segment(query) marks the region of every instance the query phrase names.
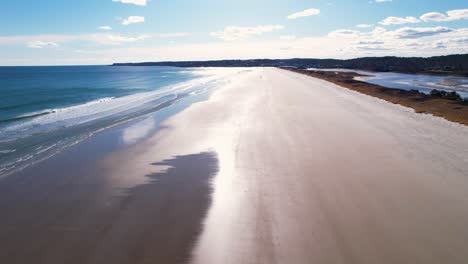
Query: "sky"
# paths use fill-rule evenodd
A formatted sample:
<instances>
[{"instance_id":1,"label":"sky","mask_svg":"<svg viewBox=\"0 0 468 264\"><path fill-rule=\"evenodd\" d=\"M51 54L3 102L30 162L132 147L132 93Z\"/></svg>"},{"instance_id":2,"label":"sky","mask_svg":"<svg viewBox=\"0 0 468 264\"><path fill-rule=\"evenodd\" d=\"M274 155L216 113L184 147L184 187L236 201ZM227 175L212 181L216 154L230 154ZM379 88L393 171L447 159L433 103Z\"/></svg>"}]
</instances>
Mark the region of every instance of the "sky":
<instances>
[{"instance_id":1,"label":"sky","mask_svg":"<svg viewBox=\"0 0 468 264\"><path fill-rule=\"evenodd\" d=\"M229 0L40 0L4 0L0 5L0 17L3 21L0 31L0 65L89 65L147 61L274 58L351 58L367 56L431 56L464 53L468 53L468 0Z\"/></svg>"}]
</instances>

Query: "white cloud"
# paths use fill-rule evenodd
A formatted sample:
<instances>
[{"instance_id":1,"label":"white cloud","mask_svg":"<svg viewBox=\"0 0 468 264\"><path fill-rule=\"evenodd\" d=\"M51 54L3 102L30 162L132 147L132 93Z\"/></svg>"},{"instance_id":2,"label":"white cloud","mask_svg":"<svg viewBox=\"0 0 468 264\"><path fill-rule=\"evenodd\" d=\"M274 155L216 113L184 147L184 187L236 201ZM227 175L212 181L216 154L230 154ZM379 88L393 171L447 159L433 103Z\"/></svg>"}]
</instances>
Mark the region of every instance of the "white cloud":
<instances>
[{"instance_id":1,"label":"white cloud","mask_svg":"<svg viewBox=\"0 0 468 264\"><path fill-rule=\"evenodd\" d=\"M445 22L459 20L464 19L468 19L468 9L460 9L456 10L451 10L446 13L448 14L445 14L437 12L432 12L424 14L420 17L420 19L426 22L432 21L437 22Z\"/></svg>"},{"instance_id":2,"label":"white cloud","mask_svg":"<svg viewBox=\"0 0 468 264\"><path fill-rule=\"evenodd\" d=\"M53 47L57 47L60 45L54 42L46 41L31 41L27 43L27 47L32 48L38 48Z\"/></svg>"},{"instance_id":3,"label":"white cloud","mask_svg":"<svg viewBox=\"0 0 468 264\"><path fill-rule=\"evenodd\" d=\"M289 41L297 39L297 37L293 35L283 35L285 36L280 36L280 39L283 40Z\"/></svg>"},{"instance_id":4,"label":"white cloud","mask_svg":"<svg viewBox=\"0 0 468 264\"><path fill-rule=\"evenodd\" d=\"M425 27L421 28L409 27L405 27L394 30L387 30L382 27L377 27L371 32L363 32L345 29L333 31L328 34L329 37L335 37L344 38L342 37L354 38L361 42L372 42L379 41L379 42L388 40L397 42L403 39L418 39L432 36L436 36L442 34L446 34L452 32L459 32L459 30L456 30L445 27Z\"/></svg>"},{"instance_id":5,"label":"white cloud","mask_svg":"<svg viewBox=\"0 0 468 264\"><path fill-rule=\"evenodd\" d=\"M142 6L146 6L147 2L147 0L111 0L114 2L118 2L126 4L132 4Z\"/></svg>"},{"instance_id":6,"label":"white cloud","mask_svg":"<svg viewBox=\"0 0 468 264\"><path fill-rule=\"evenodd\" d=\"M278 25L261 25L254 27L247 27L229 26L224 28L224 30L210 33L211 36L219 38L227 41L242 40L252 36L259 35L265 33L274 31L284 29L284 26Z\"/></svg>"},{"instance_id":7,"label":"white cloud","mask_svg":"<svg viewBox=\"0 0 468 264\"><path fill-rule=\"evenodd\" d=\"M456 49L457 47L464 46L468 46L468 37L460 37L458 38L452 38L437 40L433 43L433 47L439 49L448 49L446 50Z\"/></svg>"},{"instance_id":8,"label":"white cloud","mask_svg":"<svg viewBox=\"0 0 468 264\"><path fill-rule=\"evenodd\" d=\"M286 18L291 19L295 19L303 17L318 15L320 12L320 10L318 9L312 8L291 14Z\"/></svg>"},{"instance_id":9,"label":"white cloud","mask_svg":"<svg viewBox=\"0 0 468 264\"><path fill-rule=\"evenodd\" d=\"M0 36L0 45L12 46L19 45L24 46L22 45L33 46L36 48L40 46L46 47L48 45L43 45L49 43L48 47L60 46L61 43L73 41L80 39L82 35L22 35L18 36Z\"/></svg>"},{"instance_id":10,"label":"white cloud","mask_svg":"<svg viewBox=\"0 0 468 264\"><path fill-rule=\"evenodd\" d=\"M112 27L108 26L101 26L99 27L98 28L98 29L103 30L112 30Z\"/></svg>"},{"instance_id":11,"label":"white cloud","mask_svg":"<svg viewBox=\"0 0 468 264\"><path fill-rule=\"evenodd\" d=\"M359 45L354 47L356 50L361 51L369 52L370 51L388 51L392 49L388 48L387 48L381 45L375 45L369 44L371 45Z\"/></svg>"},{"instance_id":12,"label":"white cloud","mask_svg":"<svg viewBox=\"0 0 468 264\"><path fill-rule=\"evenodd\" d=\"M454 30L445 27L423 28L415 28L405 27L396 30L392 33L396 36L400 38L418 38L430 36L437 35L450 32Z\"/></svg>"},{"instance_id":13,"label":"white cloud","mask_svg":"<svg viewBox=\"0 0 468 264\"><path fill-rule=\"evenodd\" d=\"M376 3L383 3L388 2L392 2L392 0L375 0Z\"/></svg>"},{"instance_id":14,"label":"white cloud","mask_svg":"<svg viewBox=\"0 0 468 264\"><path fill-rule=\"evenodd\" d=\"M447 16L441 13L435 12L429 12L431 13L427 13L421 16L420 19L426 22L431 21L446 21L447 17Z\"/></svg>"},{"instance_id":15,"label":"white cloud","mask_svg":"<svg viewBox=\"0 0 468 264\"><path fill-rule=\"evenodd\" d=\"M456 10L452 10L447 12L448 17L452 20L467 19L468 19L468 9L460 9Z\"/></svg>"},{"instance_id":16,"label":"white cloud","mask_svg":"<svg viewBox=\"0 0 468 264\"><path fill-rule=\"evenodd\" d=\"M337 45L342 46L337 51L338 54L353 54L353 57L360 56L381 56L385 55L404 56L431 56L458 53L466 53L468 50L468 43L465 36L468 35L468 29L451 29L444 27L415 28L405 27L394 30L387 30L382 27L377 27L371 32L364 32L346 29L337 30L333 31L328 34L328 39L335 39ZM441 44L435 45L434 41L440 40L442 36L446 41ZM445 44L450 42L451 45Z\"/></svg>"},{"instance_id":17,"label":"white cloud","mask_svg":"<svg viewBox=\"0 0 468 264\"><path fill-rule=\"evenodd\" d=\"M385 43L383 41L375 40L360 40L362 41L357 41L352 44L363 45L380 45Z\"/></svg>"},{"instance_id":18,"label":"white cloud","mask_svg":"<svg viewBox=\"0 0 468 264\"><path fill-rule=\"evenodd\" d=\"M369 28L373 26L372 24L359 24L357 25L356 26L356 27L361 28Z\"/></svg>"},{"instance_id":19,"label":"white cloud","mask_svg":"<svg viewBox=\"0 0 468 264\"><path fill-rule=\"evenodd\" d=\"M129 17L125 19L122 21L122 25L127 25L137 23L143 23L145 20L146 19L142 16L129 16Z\"/></svg>"},{"instance_id":20,"label":"white cloud","mask_svg":"<svg viewBox=\"0 0 468 264\"><path fill-rule=\"evenodd\" d=\"M379 23L379 24L384 25L395 25L411 23L418 23L421 21L416 18L411 16L403 17L398 17L390 16L392 17L388 17L380 22Z\"/></svg>"},{"instance_id":21,"label":"white cloud","mask_svg":"<svg viewBox=\"0 0 468 264\"><path fill-rule=\"evenodd\" d=\"M387 32L387 30L385 28L381 27L375 27L371 33L372 36L376 37L381 35Z\"/></svg>"},{"instance_id":22,"label":"white cloud","mask_svg":"<svg viewBox=\"0 0 468 264\"><path fill-rule=\"evenodd\" d=\"M171 38L184 37L192 35L191 33L185 32L177 32L173 33L161 33L157 35L158 37L163 38Z\"/></svg>"},{"instance_id":23,"label":"white cloud","mask_svg":"<svg viewBox=\"0 0 468 264\"><path fill-rule=\"evenodd\" d=\"M343 29L338 29L340 30L336 30L329 33L328 36L334 38L350 38L359 36L361 32L353 30Z\"/></svg>"},{"instance_id":24,"label":"white cloud","mask_svg":"<svg viewBox=\"0 0 468 264\"><path fill-rule=\"evenodd\" d=\"M149 35L141 35L133 37L121 36L123 35L115 34L95 34L91 36L91 39L95 42L102 45L119 45L121 44L134 42L144 40L150 37Z\"/></svg>"}]
</instances>

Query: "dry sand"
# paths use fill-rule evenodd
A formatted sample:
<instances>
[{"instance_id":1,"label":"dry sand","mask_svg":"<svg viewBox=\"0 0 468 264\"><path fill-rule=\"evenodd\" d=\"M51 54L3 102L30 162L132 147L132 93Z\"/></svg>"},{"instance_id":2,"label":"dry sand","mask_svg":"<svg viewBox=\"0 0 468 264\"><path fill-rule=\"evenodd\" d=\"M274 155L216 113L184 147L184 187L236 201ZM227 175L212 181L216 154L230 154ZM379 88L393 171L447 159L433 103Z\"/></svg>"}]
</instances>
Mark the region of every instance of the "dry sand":
<instances>
[{"instance_id":1,"label":"dry sand","mask_svg":"<svg viewBox=\"0 0 468 264\"><path fill-rule=\"evenodd\" d=\"M202 138L217 138L212 146L220 156L220 172L215 181L214 202L205 221L205 227L194 253L194 263L385 263L466 263L468 256L468 128L429 115L417 114L412 110L348 90L320 80L276 69L256 69L247 78L215 94L210 102L197 105L173 119L174 135L188 130Z\"/></svg>"},{"instance_id":2,"label":"dry sand","mask_svg":"<svg viewBox=\"0 0 468 264\"><path fill-rule=\"evenodd\" d=\"M466 263L468 256L468 128L430 115L416 114L413 110L339 87L327 82L284 70L254 68L240 72L204 102L196 103L167 121L158 133L131 147L114 152L98 162L99 174L85 180L69 180L74 184L63 184L55 196L44 192L52 180L35 189L30 176L23 179L7 178L0 196L10 199L1 203L0 263L23 263L28 259L40 263L179 263L191 256L190 262L198 264L241 263L312 263L329 264L422 263ZM28 187L26 192L18 187L19 183ZM212 186L205 184L212 178Z\"/></svg>"}]
</instances>

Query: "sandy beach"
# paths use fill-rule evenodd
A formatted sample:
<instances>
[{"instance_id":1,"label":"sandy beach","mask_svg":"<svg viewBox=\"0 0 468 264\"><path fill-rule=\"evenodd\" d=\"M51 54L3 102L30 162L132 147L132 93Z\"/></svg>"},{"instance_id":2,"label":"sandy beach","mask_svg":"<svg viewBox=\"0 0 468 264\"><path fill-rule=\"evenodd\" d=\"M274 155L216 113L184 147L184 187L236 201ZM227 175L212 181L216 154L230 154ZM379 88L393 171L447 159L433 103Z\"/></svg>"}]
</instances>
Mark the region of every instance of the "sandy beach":
<instances>
[{"instance_id":1,"label":"sandy beach","mask_svg":"<svg viewBox=\"0 0 468 264\"><path fill-rule=\"evenodd\" d=\"M110 130L43 162L0 181L0 263L133 263L193 263L197 264L242 263L321 263L326 264L373 263L465 263L468 258L468 127L352 91L328 82L292 72L273 68L248 68L231 77L206 100L191 105L163 122L160 129L134 144L118 148L109 147L107 138L122 131L117 129Z\"/></svg>"}]
</instances>

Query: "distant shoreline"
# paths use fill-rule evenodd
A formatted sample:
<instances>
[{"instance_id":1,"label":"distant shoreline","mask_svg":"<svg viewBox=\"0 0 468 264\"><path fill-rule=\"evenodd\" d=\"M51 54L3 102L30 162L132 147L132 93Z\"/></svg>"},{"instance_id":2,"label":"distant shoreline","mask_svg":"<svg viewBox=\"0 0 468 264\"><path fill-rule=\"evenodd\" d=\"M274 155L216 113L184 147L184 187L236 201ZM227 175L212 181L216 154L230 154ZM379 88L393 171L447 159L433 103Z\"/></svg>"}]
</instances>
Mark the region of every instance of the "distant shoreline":
<instances>
[{"instance_id":1,"label":"distant shoreline","mask_svg":"<svg viewBox=\"0 0 468 264\"><path fill-rule=\"evenodd\" d=\"M419 57L368 57L344 60L332 59L297 58L289 59L262 59L240 60L219 60L197 61L175 61L153 62L127 63L115 63L111 66L155 66L192 67L287 67L299 69L316 68L321 68L325 69L334 68L341 68L355 70L364 70L378 72L392 72L418 74L445 75L462 76L468 77L468 54L461 54L457 55L450 55L425 58Z\"/></svg>"},{"instance_id":2,"label":"distant shoreline","mask_svg":"<svg viewBox=\"0 0 468 264\"><path fill-rule=\"evenodd\" d=\"M345 88L385 100L389 102L402 105L413 109L418 113L427 113L444 118L450 121L466 125L468 125L468 102L464 101L459 101L442 98L418 92L417 90L410 90L410 91L385 87L368 83L353 79L357 76L362 76L354 72L345 72L315 71L295 69L285 69L301 74L331 82Z\"/></svg>"}]
</instances>

